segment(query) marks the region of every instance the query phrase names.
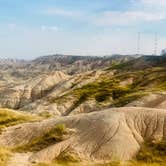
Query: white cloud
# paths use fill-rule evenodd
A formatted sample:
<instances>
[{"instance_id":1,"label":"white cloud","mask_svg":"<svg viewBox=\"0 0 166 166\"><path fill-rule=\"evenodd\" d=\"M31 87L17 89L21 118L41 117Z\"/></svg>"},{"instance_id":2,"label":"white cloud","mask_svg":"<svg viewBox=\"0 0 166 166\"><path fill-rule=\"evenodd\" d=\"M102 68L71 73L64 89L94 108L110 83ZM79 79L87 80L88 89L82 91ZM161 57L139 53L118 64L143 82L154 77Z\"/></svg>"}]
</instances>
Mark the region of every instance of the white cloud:
<instances>
[{"instance_id":1,"label":"white cloud","mask_svg":"<svg viewBox=\"0 0 166 166\"><path fill-rule=\"evenodd\" d=\"M60 29L56 26L50 26L42 25L41 28L42 31L58 31Z\"/></svg>"},{"instance_id":2,"label":"white cloud","mask_svg":"<svg viewBox=\"0 0 166 166\"><path fill-rule=\"evenodd\" d=\"M165 9L166 7L166 0L130 0L130 1L133 6L133 7L138 8L136 7L140 8L145 11L158 12L164 12L166 13Z\"/></svg>"},{"instance_id":3,"label":"white cloud","mask_svg":"<svg viewBox=\"0 0 166 166\"><path fill-rule=\"evenodd\" d=\"M139 0L140 2L141 3L147 6L152 7L163 7L161 8L166 7L166 0Z\"/></svg>"},{"instance_id":4,"label":"white cloud","mask_svg":"<svg viewBox=\"0 0 166 166\"><path fill-rule=\"evenodd\" d=\"M108 26L117 25L121 26L125 26L136 25L142 23L156 22L164 20L166 20L166 9L165 11L166 5L166 0L130 0L130 7L128 10L124 11L105 11L97 14L93 16L91 16L91 21L97 25Z\"/></svg>"},{"instance_id":5,"label":"white cloud","mask_svg":"<svg viewBox=\"0 0 166 166\"><path fill-rule=\"evenodd\" d=\"M106 12L105 12L98 14L94 17L92 17L92 20L95 24L100 25L130 25L143 22L147 22L158 21L166 19L166 13L161 13L141 11L127 11L123 12L115 11L108 11Z\"/></svg>"},{"instance_id":6,"label":"white cloud","mask_svg":"<svg viewBox=\"0 0 166 166\"><path fill-rule=\"evenodd\" d=\"M42 14L49 16L55 16L68 17L76 19L78 19L83 22L86 23L86 22L90 24L92 23L96 25L103 26L109 26L116 25L125 26L137 24L147 22L151 22L165 20L166 18L166 14L165 10L163 11L155 10L151 10L153 5L154 6L159 5L157 6L162 6L166 5L166 0L130 0L130 4L131 8L129 10L123 11L107 11L96 13L92 13L94 12L87 14L86 12L82 11L68 10L60 8L48 8L42 11ZM48 28L44 28L42 29L46 29Z\"/></svg>"},{"instance_id":7,"label":"white cloud","mask_svg":"<svg viewBox=\"0 0 166 166\"><path fill-rule=\"evenodd\" d=\"M76 11L72 11L58 8L49 8L41 12L43 13L43 14L52 16L56 16L71 17L76 17L80 15L80 13Z\"/></svg>"}]
</instances>

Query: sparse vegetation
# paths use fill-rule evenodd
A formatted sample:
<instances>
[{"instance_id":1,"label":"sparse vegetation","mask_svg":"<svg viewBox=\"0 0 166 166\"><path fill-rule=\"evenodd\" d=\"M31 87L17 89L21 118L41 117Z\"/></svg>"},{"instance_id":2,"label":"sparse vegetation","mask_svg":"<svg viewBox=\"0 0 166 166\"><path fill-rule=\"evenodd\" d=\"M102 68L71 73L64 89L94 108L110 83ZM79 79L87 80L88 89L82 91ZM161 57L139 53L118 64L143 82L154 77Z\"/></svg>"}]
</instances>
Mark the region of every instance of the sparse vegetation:
<instances>
[{"instance_id":1,"label":"sparse vegetation","mask_svg":"<svg viewBox=\"0 0 166 166\"><path fill-rule=\"evenodd\" d=\"M105 101L111 97L115 100L129 93L130 93L131 89L128 87L120 87L119 84L119 80L115 79L109 79L111 80L106 80L89 84L86 85L81 88L77 89L74 90L74 94L83 101L84 101L89 98L94 98L97 102L101 102Z\"/></svg>"},{"instance_id":2,"label":"sparse vegetation","mask_svg":"<svg viewBox=\"0 0 166 166\"><path fill-rule=\"evenodd\" d=\"M39 117L30 115L28 114L22 113L7 109L0 109L0 130L4 129L3 128L18 124L31 121L35 121L40 119Z\"/></svg>"},{"instance_id":3,"label":"sparse vegetation","mask_svg":"<svg viewBox=\"0 0 166 166\"><path fill-rule=\"evenodd\" d=\"M137 161L148 163L154 163L165 164L166 160L166 141L162 141L158 143L156 143L148 142L143 145L140 151L136 157Z\"/></svg>"},{"instance_id":4,"label":"sparse vegetation","mask_svg":"<svg viewBox=\"0 0 166 166\"><path fill-rule=\"evenodd\" d=\"M166 141L162 141L157 143L150 142L146 142L141 148L139 152L136 157L136 159L132 161L127 164L121 164L117 162L110 163L106 164L101 164L100 166L132 166L165 166L166 160Z\"/></svg>"},{"instance_id":5,"label":"sparse vegetation","mask_svg":"<svg viewBox=\"0 0 166 166\"><path fill-rule=\"evenodd\" d=\"M134 69L133 70L134 66L130 66L128 62L125 63L113 62L111 68L110 68L104 72L109 72L109 70L114 70L115 74L109 77L103 76L105 73L92 83L89 83L79 88L76 88L77 83L73 83L71 87L72 89L68 91L56 100L59 105L67 101L71 96L71 104L68 113L76 108L81 104L88 100L96 101L96 108L99 104L103 108L102 106L108 102L108 106L113 107L122 107L129 103L142 97L150 92L157 91L166 91L166 67L149 67L147 66L143 71L138 68L138 70ZM69 133L64 124L59 124L48 130L43 133L43 135L38 138L33 139L30 143L23 146L17 147L11 151L5 148L0 147L0 165L5 166L12 152L36 152L49 146L57 143L66 139ZM162 141L158 143L149 142L142 146L141 149L137 155L134 160L124 164L117 162L106 163L102 164L90 163L86 164L89 166L151 166L165 166L166 160L166 141ZM40 118L26 114L19 113L11 110L5 109L0 109L0 130L10 126L26 122L39 120ZM85 166L85 162L83 164L79 157L71 152L63 151L52 163L48 164L41 163L36 165L39 166ZM39 116L46 118L52 117L48 111L40 113L39 112ZM132 78L133 83L129 84L120 84L124 81L125 82L128 78ZM54 103L55 100L51 98L50 103ZM88 76L89 78L93 77L93 73L92 75ZM79 78L80 83L83 78Z\"/></svg>"},{"instance_id":6,"label":"sparse vegetation","mask_svg":"<svg viewBox=\"0 0 166 166\"><path fill-rule=\"evenodd\" d=\"M98 102L103 102L109 99L110 95L111 94L106 91L102 91L104 92L98 93L95 95L95 100Z\"/></svg>"},{"instance_id":7,"label":"sparse vegetation","mask_svg":"<svg viewBox=\"0 0 166 166\"><path fill-rule=\"evenodd\" d=\"M128 63L129 62L124 62L126 63L117 63L111 64L113 65L109 68L107 69L109 70L116 69L120 70L125 69L130 67Z\"/></svg>"},{"instance_id":8,"label":"sparse vegetation","mask_svg":"<svg viewBox=\"0 0 166 166\"><path fill-rule=\"evenodd\" d=\"M71 152L66 150L67 151L62 152L56 159L57 162L62 164L69 163L76 163L81 162L81 160L78 156Z\"/></svg>"},{"instance_id":9,"label":"sparse vegetation","mask_svg":"<svg viewBox=\"0 0 166 166\"><path fill-rule=\"evenodd\" d=\"M44 163L40 163L34 166L122 166L119 162L105 163L104 164L100 163L90 162L86 161L85 163L85 161L83 162L79 161L81 162L77 161L72 162L70 161L65 161L61 160L61 161L54 160L52 163L48 164Z\"/></svg>"},{"instance_id":10,"label":"sparse vegetation","mask_svg":"<svg viewBox=\"0 0 166 166\"><path fill-rule=\"evenodd\" d=\"M11 155L10 151L8 149L1 147L0 148L0 166L6 166L9 159Z\"/></svg>"},{"instance_id":11,"label":"sparse vegetation","mask_svg":"<svg viewBox=\"0 0 166 166\"><path fill-rule=\"evenodd\" d=\"M134 93L128 94L124 96L119 98L119 99L114 101L111 105L111 106L118 107L122 107L132 102L133 101L134 101L146 95L148 93L144 92L138 92Z\"/></svg>"},{"instance_id":12,"label":"sparse vegetation","mask_svg":"<svg viewBox=\"0 0 166 166\"><path fill-rule=\"evenodd\" d=\"M44 163L40 163L35 166L56 166L54 165L59 166L84 166L82 165L86 166L83 164L82 163L79 157L71 152L70 152L66 150L67 151L62 152L57 158L52 161L53 162L48 164Z\"/></svg>"},{"instance_id":13,"label":"sparse vegetation","mask_svg":"<svg viewBox=\"0 0 166 166\"><path fill-rule=\"evenodd\" d=\"M162 141L157 143L148 142L143 145L140 150L135 159L135 160L129 162L124 164L119 162L114 162L101 164L97 164L93 163L87 165L92 166L165 166L166 160L166 141ZM54 164L46 165L42 164L38 166L54 166L55 163L58 166L70 166L71 162L72 164L72 166L75 166L75 162L79 162L77 164L77 166L82 166L82 163L76 158L78 160L73 159L73 156L70 155L66 157L66 156L65 152L58 160L56 160L53 162Z\"/></svg>"},{"instance_id":14,"label":"sparse vegetation","mask_svg":"<svg viewBox=\"0 0 166 166\"><path fill-rule=\"evenodd\" d=\"M64 138L67 134L67 130L64 124L61 124L57 125L53 128L52 129L45 132L42 137L37 138L31 141L31 143L29 144L14 148L14 151L21 152L34 151L38 151L51 145L61 141L65 139Z\"/></svg>"},{"instance_id":15,"label":"sparse vegetation","mask_svg":"<svg viewBox=\"0 0 166 166\"><path fill-rule=\"evenodd\" d=\"M53 116L47 111L45 111L40 113L39 112L39 116L46 118L49 118Z\"/></svg>"}]
</instances>

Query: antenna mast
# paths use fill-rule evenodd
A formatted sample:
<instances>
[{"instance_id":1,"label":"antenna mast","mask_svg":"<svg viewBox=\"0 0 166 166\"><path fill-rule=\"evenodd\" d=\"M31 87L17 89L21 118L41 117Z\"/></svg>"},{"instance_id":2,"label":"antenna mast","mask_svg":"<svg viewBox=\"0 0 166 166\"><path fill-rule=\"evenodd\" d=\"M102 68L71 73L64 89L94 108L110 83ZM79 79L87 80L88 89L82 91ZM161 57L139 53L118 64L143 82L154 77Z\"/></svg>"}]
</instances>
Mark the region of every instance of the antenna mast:
<instances>
[{"instance_id":1,"label":"antenna mast","mask_svg":"<svg viewBox=\"0 0 166 166\"><path fill-rule=\"evenodd\" d=\"M157 55L158 42L158 37L157 33L155 33L154 44L154 55Z\"/></svg>"},{"instance_id":2,"label":"antenna mast","mask_svg":"<svg viewBox=\"0 0 166 166\"><path fill-rule=\"evenodd\" d=\"M138 33L137 46L137 55L140 55L140 45L141 33L139 31Z\"/></svg>"}]
</instances>

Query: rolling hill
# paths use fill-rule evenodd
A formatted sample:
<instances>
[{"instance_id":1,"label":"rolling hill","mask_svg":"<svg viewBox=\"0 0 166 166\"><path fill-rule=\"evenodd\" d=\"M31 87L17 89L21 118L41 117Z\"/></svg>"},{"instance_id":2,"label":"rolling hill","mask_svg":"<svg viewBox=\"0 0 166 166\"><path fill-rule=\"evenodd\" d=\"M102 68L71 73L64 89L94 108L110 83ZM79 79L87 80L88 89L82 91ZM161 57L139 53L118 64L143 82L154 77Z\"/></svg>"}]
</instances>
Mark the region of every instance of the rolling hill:
<instances>
[{"instance_id":1,"label":"rolling hill","mask_svg":"<svg viewBox=\"0 0 166 166\"><path fill-rule=\"evenodd\" d=\"M122 165L133 166L144 166L159 165L164 166L166 159L166 142L166 137L165 133L166 129L165 121L166 117L166 56L146 56L138 57L117 55L108 57L72 56L53 55L38 58L32 61L12 60L0 60L0 75L1 75L0 88L0 165L9 166L64 166L68 165L74 166L78 165L83 166L118 166Z\"/></svg>"}]
</instances>

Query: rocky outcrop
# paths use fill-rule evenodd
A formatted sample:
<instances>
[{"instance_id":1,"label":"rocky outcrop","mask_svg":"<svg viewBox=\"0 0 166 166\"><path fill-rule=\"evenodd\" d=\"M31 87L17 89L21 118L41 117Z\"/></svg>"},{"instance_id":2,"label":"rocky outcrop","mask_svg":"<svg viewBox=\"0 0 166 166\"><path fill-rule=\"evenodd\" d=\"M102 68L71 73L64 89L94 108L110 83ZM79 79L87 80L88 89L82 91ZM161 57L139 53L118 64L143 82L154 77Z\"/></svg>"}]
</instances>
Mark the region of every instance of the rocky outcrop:
<instances>
[{"instance_id":1,"label":"rocky outcrop","mask_svg":"<svg viewBox=\"0 0 166 166\"><path fill-rule=\"evenodd\" d=\"M62 141L49 146L33 154L29 157L29 161L33 162L49 162L62 153L66 150L71 151L82 159L97 161L109 161L120 160L122 161L129 160L136 155L139 150L141 144L146 140L158 141L166 139L166 110L146 108L125 107L123 108L117 108L105 110L99 112L95 112L87 114L83 114L72 116L52 118L41 122L37 122L14 126L9 128L0 135L0 145L9 147L20 146L30 143L33 139L41 137L45 132L50 130L59 124L64 124L68 129L68 130L72 131L69 137Z\"/></svg>"},{"instance_id":2,"label":"rocky outcrop","mask_svg":"<svg viewBox=\"0 0 166 166\"><path fill-rule=\"evenodd\" d=\"M39 76L34 79L30 80L23 84L11 87L6 87L0 91L0 107L4 107L9 108L18 109L29 103L34 101L35 100L40 99L44 96L51 90L56 86L65 80L69 78L69 76L61 72L57 72L59 71L48 74L44 74Z\"/></svg>"},{"instance_id":3,"label":"rocky outcrop","mask_svg":"<svg viewBox=\"0 0 166 166\"><path fill-rule=\"evenodd\" d=\"M49 112L50 114L57 115L65 115L69 114L74 110L75 113L83 112L90 112L93 110L97 110L97 104L98 103L89 101L79 107L79 105L77 105L78 99L78 97L72 93L75 89L81 88L83 86L96 81L103 75L107 73L109 77L113 76L114 72L110 72L108 73L104 71L91 71L75 75L70 77L57 85L52 89L42 98L35 100L28 104L23 105L20 109L24 111L26 111L34 113ZM76 106L77 107L79 108L77 110ZM93 105L89 105L93 103ZM84 110L87 109L89 110Z\"/></svg>"}]
</instances>

